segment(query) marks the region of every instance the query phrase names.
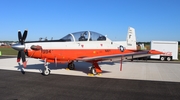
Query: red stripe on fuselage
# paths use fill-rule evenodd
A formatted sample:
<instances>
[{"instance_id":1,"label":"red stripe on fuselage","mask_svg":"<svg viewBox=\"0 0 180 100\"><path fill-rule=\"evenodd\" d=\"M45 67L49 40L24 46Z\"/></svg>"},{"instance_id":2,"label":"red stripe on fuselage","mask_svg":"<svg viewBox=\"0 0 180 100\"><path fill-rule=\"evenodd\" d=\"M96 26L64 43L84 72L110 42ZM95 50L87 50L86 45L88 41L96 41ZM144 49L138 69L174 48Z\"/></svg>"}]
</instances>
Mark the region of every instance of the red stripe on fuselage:
<instances>
[{"instance_id":1,"label":"red stripe on fuselage","mask_svg":"<svg viewBox=\"0 0 180 100\"><path fill-rule=\"evenodd\" d=\"M44 59L46 58L48 62L54 62L55 57L58 63L59 62L67 62L77 59L75 58L84 57L89 57L102 56L107 55L120 54L124 54L131 53L134 51L132 50L127 50L127 49L122 52L118 49L47 49L45 50L37 50L39 51L32 50L28 50L28 56L33 58L37 58Z\"/></svg>"}]
</instances>

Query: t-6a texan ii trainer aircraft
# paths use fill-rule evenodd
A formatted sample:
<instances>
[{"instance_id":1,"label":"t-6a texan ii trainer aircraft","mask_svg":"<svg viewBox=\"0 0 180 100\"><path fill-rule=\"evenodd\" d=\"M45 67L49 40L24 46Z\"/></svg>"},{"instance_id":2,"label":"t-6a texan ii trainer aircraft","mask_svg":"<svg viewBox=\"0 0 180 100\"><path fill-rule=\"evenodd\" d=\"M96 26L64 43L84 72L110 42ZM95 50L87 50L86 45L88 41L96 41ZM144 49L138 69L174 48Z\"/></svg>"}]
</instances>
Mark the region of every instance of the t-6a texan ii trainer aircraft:
<instances>
[{"instance_id":1,"label":"t-6a texan ii trainer aircraft","mask_svg":"<svg viewBox=\"0 0 180 100\"><path fill-rule=\"evenodd\" d=\"M95 75L101 73L102 71L98 64L99 61L120 61L120 70L122 70L122 60L126 59L130 59L134 58L147 56L159 54L163 53L155 50L151 50L139 51L136 48L135 29L130 27L128 30L127 41L123 42L114 42L107 38L107 36L91 31L83 31L79 32L71 33L62 38L58 40L35 41L25 42L25 40L28 32L26 29L23 34L24 35L21 35L21 31L18 31L18 35L19 43L12 46L12 48L19 51L17 57L17 62L20 62L20 58L22 58L22 60L24 68L26 68L26 64L27 62L25 57L25 53L28 57L35 58L36 58L44 60L44 64L45 68L43 72L44 75L48 75L50 74L50 70L48 67L48 63L68 63L68 64L67 68L71 70L75 69L75 67L74 62L81 61L92 63L92 66L90 70L91 74Z\"/></svg>"}]
</instances>

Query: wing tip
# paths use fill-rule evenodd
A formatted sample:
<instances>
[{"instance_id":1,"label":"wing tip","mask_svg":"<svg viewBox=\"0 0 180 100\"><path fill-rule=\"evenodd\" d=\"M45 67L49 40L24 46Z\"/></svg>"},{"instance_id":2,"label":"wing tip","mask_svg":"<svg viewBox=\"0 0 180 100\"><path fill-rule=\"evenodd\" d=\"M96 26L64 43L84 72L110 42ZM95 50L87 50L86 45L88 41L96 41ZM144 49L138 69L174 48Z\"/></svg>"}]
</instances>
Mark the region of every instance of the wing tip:
<instances>
[{"instance_id":1,"label":"wing tip","mask_svg":"<svg viewBox=\"0 0 180 100\"><path fill-rule=\"evenodd\" d=\"M163 52L155 50L150 50L149 53L152 54L165 54Z\"/></svg>"}]
</instances>

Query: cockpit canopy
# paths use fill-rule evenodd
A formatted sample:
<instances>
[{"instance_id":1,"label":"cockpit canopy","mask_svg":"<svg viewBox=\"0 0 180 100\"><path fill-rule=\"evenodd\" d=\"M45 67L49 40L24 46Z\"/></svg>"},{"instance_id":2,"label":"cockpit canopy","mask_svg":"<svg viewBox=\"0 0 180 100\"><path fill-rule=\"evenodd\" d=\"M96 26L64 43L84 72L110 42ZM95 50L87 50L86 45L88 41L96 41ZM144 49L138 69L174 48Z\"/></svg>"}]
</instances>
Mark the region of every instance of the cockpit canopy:
<instances>
[{"instance_id":1,"label":"cockpit canopy","mask_svg":"<svg viewBox=\"0 0 180 100\"><path fill-rule=\"evenodd\" d=\"M62 41L66 42L67 40L67 42L70 41L68 42L73 41L71 42L78 41L106 41L107 39L108 38L103 35L99 33L91 31L83 31L79 32L76 32L69 34L59 40Z\"/></svg>"}]
</instances>

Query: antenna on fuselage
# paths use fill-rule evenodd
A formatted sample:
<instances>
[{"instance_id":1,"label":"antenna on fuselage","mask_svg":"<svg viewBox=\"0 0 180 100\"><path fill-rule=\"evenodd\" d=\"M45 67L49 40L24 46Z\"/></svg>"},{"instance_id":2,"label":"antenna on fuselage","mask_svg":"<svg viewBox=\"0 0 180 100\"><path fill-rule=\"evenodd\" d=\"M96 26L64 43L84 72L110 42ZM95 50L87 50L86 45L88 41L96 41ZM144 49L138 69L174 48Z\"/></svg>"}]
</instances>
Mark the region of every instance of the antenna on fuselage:
<instances>
[{"instance_id":1,"label":"antenna on fuselage","mask_svg":"<svg viewBox=\"0 0 180 100\"><path fill-rule=\"evenodd\" d=\"M44 41L48 41L47 36L44 40Z\"/></svg>"},{"instance_id":2,"label":"antenna on fuselage","mask_svg":"<svg viewBox=\"0 0 180 100\"><path fill-rule=\"evenodd\" d=\"M39 41L42 41L43 38L41 37L40 36Z\"/></svg>"}]
</instances>

